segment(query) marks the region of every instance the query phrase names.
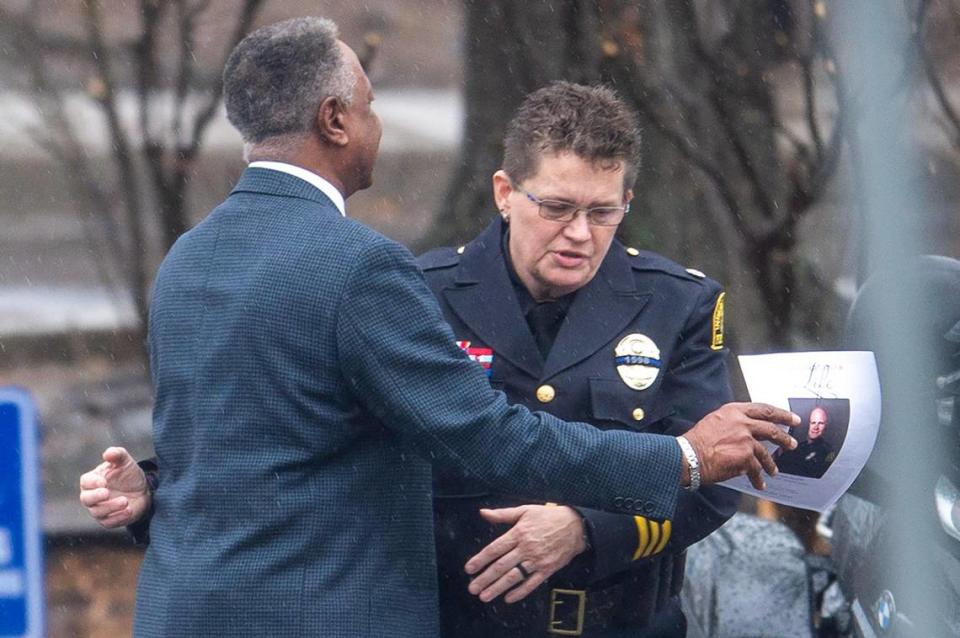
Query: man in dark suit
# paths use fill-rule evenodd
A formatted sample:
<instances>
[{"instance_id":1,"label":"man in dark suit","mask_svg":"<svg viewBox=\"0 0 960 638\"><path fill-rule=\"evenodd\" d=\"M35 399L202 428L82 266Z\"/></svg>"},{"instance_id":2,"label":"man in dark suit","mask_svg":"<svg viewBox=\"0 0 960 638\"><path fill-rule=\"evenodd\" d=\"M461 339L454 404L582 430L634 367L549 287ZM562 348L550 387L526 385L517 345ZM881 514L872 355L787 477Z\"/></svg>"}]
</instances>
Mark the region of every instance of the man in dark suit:
<instances>
[{"instance_id":1,"label":"man in dark suit","mask_svg":"<svg viewBox=\"0 0 960 638\"><path fill-rule=\"evenodd\" d=\"M294 20L257 30L236 47L226 66L224 92L228 116L244 137L252 162L227 200L175 244L158 272L150 318L151 372L155 386L154 435L163 482L153 495L151 538L137 589L136 636L429 636L437 634L436 585L430 509L430 459L435 458L506 493L524 494L656 518L672 517L682 483L694 487L746 472L759 485L762 470L776 471L757 438L793 445L775 423L795 423L793 414L758 404L728 405L705 418L682 437L602 431L508 405L503 395L492 391L482 371L458 348L409 252L345 216L344 199L370 184L381 124L371 108L372 91L353 51L337 39L334 24L316 18ZM81 500L99 517L121 521L131 507L123 467L107 462L82 482Z\"/></svg>"}]
</instances>

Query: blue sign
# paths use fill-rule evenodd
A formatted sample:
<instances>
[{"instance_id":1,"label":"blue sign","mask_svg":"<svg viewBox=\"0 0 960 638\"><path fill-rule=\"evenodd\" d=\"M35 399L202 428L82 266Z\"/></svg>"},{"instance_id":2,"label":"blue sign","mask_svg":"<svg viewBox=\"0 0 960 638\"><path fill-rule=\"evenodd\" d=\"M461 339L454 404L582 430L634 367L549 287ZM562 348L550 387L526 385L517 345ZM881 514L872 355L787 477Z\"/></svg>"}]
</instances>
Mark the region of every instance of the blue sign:
<instances>
[{"instance_id":1,"label":"blue sign","mask_svg":"<svg viewBox=\"0 0 960 638\"><path fill-rule=\"evenodd\" d=\"M12 388L0 388L0 637L39 638L43 635L43 575L41 541L39 520L40 515L36 413L32 400L25 391Z\"/></svg>"}]
</instances>

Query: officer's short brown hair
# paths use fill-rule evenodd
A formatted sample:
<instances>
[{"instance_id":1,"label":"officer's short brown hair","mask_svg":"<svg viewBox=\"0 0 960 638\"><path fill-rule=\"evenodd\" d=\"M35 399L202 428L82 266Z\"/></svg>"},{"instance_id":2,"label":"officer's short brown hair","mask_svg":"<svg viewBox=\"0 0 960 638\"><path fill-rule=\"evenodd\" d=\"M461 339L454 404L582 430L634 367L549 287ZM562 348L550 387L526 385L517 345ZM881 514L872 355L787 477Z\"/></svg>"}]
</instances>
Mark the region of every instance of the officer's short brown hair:
<instances>
[{"instance_id":1,"label":"officer's short brown hair","mask_svg":"<svg viewBox=\"0 0 960 638\"><path fill-rule=\"evenodd\" d=\"M517 184L537 173L540 155L571 152L583 159L601 166L615 166L622 162L625 170L624 189L631 188L636 179L640 160L640 130L636 115L610 88L603 86L589 86L559 81L531 93L525 99L508 125L504 143L503 169Z\"/></svg>"}]
</instances>

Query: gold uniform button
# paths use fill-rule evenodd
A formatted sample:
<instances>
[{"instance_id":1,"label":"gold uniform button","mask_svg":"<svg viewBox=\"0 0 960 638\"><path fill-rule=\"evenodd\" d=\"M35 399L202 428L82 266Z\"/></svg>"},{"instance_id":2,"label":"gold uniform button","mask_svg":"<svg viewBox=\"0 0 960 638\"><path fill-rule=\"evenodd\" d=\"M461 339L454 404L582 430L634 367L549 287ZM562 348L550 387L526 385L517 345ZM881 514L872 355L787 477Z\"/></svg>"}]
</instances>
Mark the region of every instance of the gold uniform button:
<instances>
[{"instance_id":1,"label":"gold uniform button","mask_svg":"<svg viewBox=\"0 0 960 638\"><path fill-rule=\"evenodd\" d=\"M637 256L641 253L640 252L639 250L633 247L628 247L627 246L626 251L630 256Z\"/></svg>"},{"instance_id":2,"label":"gold uniform button","mask_svg":"<svg viewBox=\"0 0 960 638\"><path fill-rule=\"evenodd\" d=\"M457 254L463 254L465 250L465 246L461 246L456 249Z\"/></svg>"},{"instance_id":3,"label":"gold uniform button","mask_svg":"<svg viewBox=\"0 0 960 638\"><path fill-rule=\"evenodd\" d=\"M551 402L554 398L556 394L555 389L551 386L546 384L539 387L536 391L536 396L538 400L542 403L547 403Z\"/></svg>"},{"instance_id":4,"label":"gold uniform button","mask_svg":"<svg viewBox=\"0 0 960 638\"><path fill-rule=\"evenodd\" d=\"M636 421L642 421L645 416L645 412L642 408L638 408L634 409L632 413L632 418Z\"/></svg>"}]
</instances>

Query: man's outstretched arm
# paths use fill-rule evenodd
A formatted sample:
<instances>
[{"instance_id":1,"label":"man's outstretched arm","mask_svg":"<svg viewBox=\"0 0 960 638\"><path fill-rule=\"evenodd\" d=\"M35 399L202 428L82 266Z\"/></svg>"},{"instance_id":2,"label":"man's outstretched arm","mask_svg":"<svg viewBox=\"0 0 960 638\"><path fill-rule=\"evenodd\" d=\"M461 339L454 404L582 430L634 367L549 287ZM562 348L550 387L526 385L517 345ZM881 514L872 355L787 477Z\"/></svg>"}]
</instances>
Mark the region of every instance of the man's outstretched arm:
<instances>
[{"instance_id":1,"label":"man's outstretched arm","mask_svg":"<svg viewBox=\"0 0 960 638\"><path fill-rule=\"evenodd\" d=\"M702 483L709 484L743 473L747 474L755 487L762 490L765 484L761 473L776 474L777 468L769 454L754 437L769 440L789 449L796 448L796 441L772 423L795 425L800 423L799 417L791 413L765 404L748 403L728 404L708 415L684 435L695 449L700 463ZM144 471L123 447L111 447L103 452L103 463L80 477L80 501L96 521L107 529L135 525L149 514L152 504L152 493ZM504 553L488 548L490 556L475 557L470 573L475 573ZM478 583L481 591L505 574L493 568L487 576L491 582ZM684 458L681 483L688 486L690 479L689 467ZM745 464L743 450L756 447L754 454ZM553 568L552 573L568 562L568 558ZM572 552L571 558L584 549L578 546Z\"/></svg>"},{"instance_id":2,"label":"man's outstretched arm","mask_svg":"<svg viewBox=\"0 0 960 638\"><path fill-rule=\"evenodd\" d=\"M691 473L678 441L671 436L613 430L602 431L588 425L565 422L544 413L532 414L520 405L508 406L504 396L493 391L481 370L459 349L411 255L399 246L386 240L361 251L349 273L338 311L337 349L342 373L359 402L390 429L413 444L503 492L624 513L639 513L656 518L669 518L675 510L680 485L690 482ZM790 412L756 404L733 404L700 422L684 436L700 460L698 477L704 486L746 473L755 485L762 485L762 471L775 472L775 466L760 439L791 447L796 443L774 423L796 425L800 418ZM577 466L577 477L566 471Z\"/></svg>"}]
</instances>

